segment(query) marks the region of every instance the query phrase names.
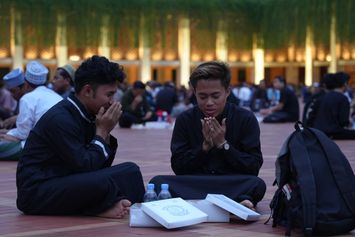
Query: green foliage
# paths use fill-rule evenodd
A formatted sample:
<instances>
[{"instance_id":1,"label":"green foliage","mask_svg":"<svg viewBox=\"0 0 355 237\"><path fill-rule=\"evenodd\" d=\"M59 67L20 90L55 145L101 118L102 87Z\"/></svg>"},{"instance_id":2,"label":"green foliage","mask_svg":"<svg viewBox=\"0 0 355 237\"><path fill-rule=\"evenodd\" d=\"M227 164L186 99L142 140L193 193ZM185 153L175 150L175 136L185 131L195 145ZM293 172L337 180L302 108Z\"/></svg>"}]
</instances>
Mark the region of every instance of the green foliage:
<instances>
[{"instance_id":1,"label":"green foliage","mask_svg":"<svg viewBox=\"0 0 355 237\"><path fill-rule=\"evenodd\" d=\"M290 45L303 46L305 41L307 27L311 27L316 45L329 46L331 15L336 17L337 36L341 42L353 43L355 39L355 27L351 27L355 19L355 0L209 0L68 0L0 0L0 46L8 44L10 37L11 12L17 12L21 14L22 35L24 46L47 47L55 44L58 20L58 15L64 16L66 24L68 46L77 48L96 47L100 44L102 26L107 27L110 47L136 48L139 43L139 33L142 29L148 37L147 44L152 45L157 45L156 39L159 39L160 48L176 48L177 42L177 37L167 37L167 35L176 33L179 18L184 16L189 17L194 35L190 36L196 41L196 46L202 50L214 48L219 21L223 21L228 37L229 48L240 49L250 49L253 44L269 49L284 47Z\"/></svg>"}]
</instances>

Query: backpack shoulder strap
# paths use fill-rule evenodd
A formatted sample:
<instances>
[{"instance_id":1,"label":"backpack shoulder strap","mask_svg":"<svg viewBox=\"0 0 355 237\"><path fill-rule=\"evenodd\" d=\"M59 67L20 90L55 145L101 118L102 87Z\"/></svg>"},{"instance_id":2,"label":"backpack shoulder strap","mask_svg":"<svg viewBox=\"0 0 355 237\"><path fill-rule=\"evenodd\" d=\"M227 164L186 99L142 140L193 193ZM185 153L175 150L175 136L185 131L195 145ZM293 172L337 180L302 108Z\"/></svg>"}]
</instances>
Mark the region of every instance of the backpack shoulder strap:
<instances>
[{"instance_id":1,"label":"backpack shoulder strap","mask_svg":"<svg viewBox=\"0 0 355 237\"><path fill-rule=\"evenodd\" d=\"M292 162L297 172L301 195L302 198L304 226L304 234L308 236L312 234L316 221L316 189L311 162L310 161L309 155L305 145L304 139L302 135L303 131L296 131L292 139L290 139L289 147L291 152L292 158Z\"/></svg>"},{"instance_id":2,"label":"backpack shoulder strap","mask_svg":"<svg viewBox=\"0 0 355 237\"><path fill-rule=\"evenodd\" d=\"M308 129L313 133L321 145L328 160L330 168L333 174L336 183L348 207L355 217L355 177L351 167L348 161L345 156L336 144L332 141L322 132L313 128Z\"/></svg>"}]
</instances>

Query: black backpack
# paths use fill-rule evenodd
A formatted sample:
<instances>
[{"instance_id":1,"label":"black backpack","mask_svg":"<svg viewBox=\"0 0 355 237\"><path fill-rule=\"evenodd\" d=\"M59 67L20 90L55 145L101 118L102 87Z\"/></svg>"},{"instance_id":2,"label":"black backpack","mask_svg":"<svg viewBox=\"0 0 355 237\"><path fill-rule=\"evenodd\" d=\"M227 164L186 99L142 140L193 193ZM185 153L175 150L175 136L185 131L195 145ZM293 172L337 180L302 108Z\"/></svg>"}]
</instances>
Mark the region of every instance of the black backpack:
<instances>
[{"instance_id":1,"label":"black backpack","mask_svg":"<svg viewBox=\"0 0 355 237\"><path fill-rule=\"evenodd\" d=\"M276 161L276 179L274 183L277 184L278 188L270 204L273 227L280 225L286 227L286 235L290 235L293 228L301 228L305 236L320 235L334 235L349 232L355 228L355 178L351 167L348 161L337 145L322 132L316 129L303 127L302 122L297 122L295 126L296 130L289 137L284 144Z\"/></svg>"}]
</instances>

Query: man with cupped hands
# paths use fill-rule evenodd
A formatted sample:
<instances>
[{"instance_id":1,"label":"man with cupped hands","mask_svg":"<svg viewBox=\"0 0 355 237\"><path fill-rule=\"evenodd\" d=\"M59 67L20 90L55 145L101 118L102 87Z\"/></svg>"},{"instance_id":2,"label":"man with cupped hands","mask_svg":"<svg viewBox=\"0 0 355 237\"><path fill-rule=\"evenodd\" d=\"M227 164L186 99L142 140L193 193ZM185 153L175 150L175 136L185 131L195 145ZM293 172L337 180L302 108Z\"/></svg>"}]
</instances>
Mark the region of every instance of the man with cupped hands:
<instances>
[{"instance_id":1,"label":"man with cupped hands","mask_svg":"<svg viewBox=\"0 0 355 237\"><path fill-rule=\"evenodd\" d=\"M171 166L176 176L156 176L151 181L159 187L159 183L169 183L170 191L173 196L177 196L187 199L204 199L208 193L223 194L243 204L248 207L253 208L263 198L266 188L265 182L257 176L262 165L263 161L260 145L260 131L258 123L253 113L236 105L227 102L227 98L230 93L230 82L231 76L229 67L225 63L212 61L201 64L193 71L190 77L190 82L197 100L197 105L181 114L177 119L175 124L171 142Z\"/></svg>"}]
</instances>

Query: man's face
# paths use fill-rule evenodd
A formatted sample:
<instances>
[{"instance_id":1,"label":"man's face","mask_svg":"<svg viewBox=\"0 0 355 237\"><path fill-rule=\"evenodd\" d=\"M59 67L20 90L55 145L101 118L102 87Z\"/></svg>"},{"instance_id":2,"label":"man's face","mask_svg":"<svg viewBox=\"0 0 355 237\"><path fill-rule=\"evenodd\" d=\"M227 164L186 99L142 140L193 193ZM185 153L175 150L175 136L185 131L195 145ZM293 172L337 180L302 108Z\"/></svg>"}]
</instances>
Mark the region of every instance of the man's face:
<instances>
[{"instance_id":1,"label":"man's face","mask_svg":"<svg viewBox=\"0 0 355 237\"><path fill-rule=\"evenodd\" d=\"M145 92L145 89L135 88L132 90L134 97L138 96L142 96Z\"/></svg>"},{"instance_id":2,"label":"man's face","mask_svg":"<svg viewBox=\"0 0 355 237\"><path fill-rule=\"evenodd\" d=\"M54 91L55 91L59 94L63 94L70 86L70 79L68 78L64 78L61 74L61 70L63 69L57 69L54 78L53 83Z\"/></svg>"},{"instance_id":3,"label":"man's face","mask_svg":"<svg viewBox=\"0 0 355 237\"><path fill-rule=\"evenodd\" d=\"M26 86L24 84L22 87L18 86L10 89L9 90L12 96L15 100L19 101L22 96L24 95L25 91L24 87Z\"/></svg>"},{"instance_id":4,"label":"man's face","mask_svg":"<svg viewBox=\"0 0 355 237\"><path fill-rule=\"evenodd\" d=\"M116 83L112 84L101 85L96 88L96 89L91 88L90 94L86 104L87 111L91 114L96 115L101 107L105 107L105 111L110 107L113 102L113 97L117 90L117 86Z\"/></svg>"},{"instance_id":5,"label":"man's face","mask_svg":"<svg viewBox=\"0 0 355 237\"><path fill-rule=\"evenodd\" d=\"M230 92L230 88L226 89L222 84L220 80L199 80L196 85L194 92L196 96L198 106L203 113L207 117L215 117L222 113L224 109L227 98Z\"/></svg>"},{"instance_id":6,"label":"man's face","mask_svg":"<svg viewBox=\"0 0 355 237\"><path fill-rule=\"evenodd\" d=\"M273 81L273 87L276 89L280 89L278 90L283 89L284 85L279 79L275 78Z\"/></svg>"}]
</instances>

